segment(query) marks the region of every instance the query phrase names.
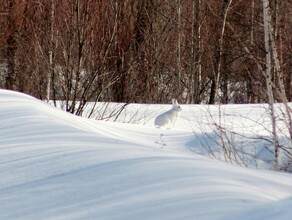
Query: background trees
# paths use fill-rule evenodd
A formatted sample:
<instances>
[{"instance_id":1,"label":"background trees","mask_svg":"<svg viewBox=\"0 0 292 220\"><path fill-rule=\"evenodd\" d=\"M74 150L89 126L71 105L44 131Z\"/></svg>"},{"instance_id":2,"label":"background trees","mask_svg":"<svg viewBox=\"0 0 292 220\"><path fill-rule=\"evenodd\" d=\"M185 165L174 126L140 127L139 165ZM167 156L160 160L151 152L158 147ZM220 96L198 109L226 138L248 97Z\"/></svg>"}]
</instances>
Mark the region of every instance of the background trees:
<instances>
[{"instance_id":1,"label":"background trees","mask_svg":"<svg viewBox=\"0 0 292 220\"><path fill-rule=\"evenodd\" d=\"M292 72L292 1L266 0L259 1L253 0L86 0L70 0L66 1L46 0L0 0L0 87L24 92L44 100L62 100L66 111L79 115L83 113L84 108L89 101L120 102L166 103L174 97L181 103L254 103L269 102L272 125L272 136L275 152L275 169L279 169L278 162L279 150L288 152L291 158L291 146L284 147L279 144L277 130L279 121L285 121L289 134L288 140L292 141L292 127L291 110L287 103L292 100L291 88ZM284 102L283 119L275 114L274 103ZM224 132L220 132L223 146L224 146ZM119 115L124 106L118 110ZM95 110L95 104L91 112Z\"/></svg>"},{"instance_id":2,"label":"background trees","mask_svg":"<svg viewBox=\"0 0 292 220\"><path fill-rule=\"evenodd\" d=\"M238 0L155 0L121 0L71 0L62 2L53 0L34 1L28 0L0 0L0 87L22 91L43 99L61 99L66 101L66 111L78 113L82 112L83 106L89 101L146 102L150 103L167 102L174 96L182 103L255 103L268 101L265 83L265 51L262 2L253 0L242 1ZM283 1L271 0L268 2L271 12L271 38L274 42L272 46L277 52L277 59L271 62L271 82L275 100L283 101L282 81L287 101L291 101L291 47L292 1ZM279 68L282 75L277 74Z\"/></svg>"}]
</instances>

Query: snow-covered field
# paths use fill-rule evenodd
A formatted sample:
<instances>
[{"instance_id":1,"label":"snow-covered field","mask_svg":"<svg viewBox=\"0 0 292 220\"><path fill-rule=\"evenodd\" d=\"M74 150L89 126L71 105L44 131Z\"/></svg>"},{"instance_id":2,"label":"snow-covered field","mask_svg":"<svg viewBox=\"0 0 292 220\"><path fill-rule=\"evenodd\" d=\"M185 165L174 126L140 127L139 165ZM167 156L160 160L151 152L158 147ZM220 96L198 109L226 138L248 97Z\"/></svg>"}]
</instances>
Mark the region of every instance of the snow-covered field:
<instances>
[{"instance_id":1,"label":"snow-covered field","mask_svg":"<svg viewBox=\"0 0 292 220\"><path fill-rule=\"evenodd\" d=\"M259 138L259 150L250 142L246 143L246 136L259 136L264 137L269 133L262 124L269 123L268 119L262 115L266 110L257 106L243 105L226 106L219 109L224 112L223 117L218 117L218 107L210 107L209 111L203 111L204 106L182 106L183 112L177 126L172 129L158 129L153 126L154 117L164 110L168 109L170 105L145 105L143 111L131 115L131 110L116 122L110 121L100 121L73 116L29 96L0 89L0 219L115 219L200 219L244 220L261 219L290 220L292 216L292 175L287 173L279 173L268 170L241 167L213 159L209 155L218 156L223 155L218 148L219 143L214 124L222 122L231 127L235 136L227 134L226 140L233 140L247 156L238 160L251 167L268 168L270 155L259 153L268 146ZM229 112L237 112L241 117L237 117ZM252 152L257 156L252 163ZM133 105L132 110L139 107L139 105ZM133 123L119 123L124 120ZM209 120L210 115L214 122ZM281 142L285 143L285 137Z\"/></svg>"}]
</instances>

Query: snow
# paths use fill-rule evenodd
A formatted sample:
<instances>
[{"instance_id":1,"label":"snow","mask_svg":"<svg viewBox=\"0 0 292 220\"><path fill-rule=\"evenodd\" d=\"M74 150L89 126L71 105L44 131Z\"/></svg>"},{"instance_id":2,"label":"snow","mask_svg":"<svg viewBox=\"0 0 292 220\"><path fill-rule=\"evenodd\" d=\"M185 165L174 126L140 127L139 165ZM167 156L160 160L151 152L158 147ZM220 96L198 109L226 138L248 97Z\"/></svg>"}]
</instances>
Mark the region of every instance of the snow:
<instances>
[{"instance_id":1,"label":"snow","mask_svg":"<svg viewBox=\"0 0 292 220\"><path fill-rule=\"evenodd\" d=\"M158 129L153 126L153 119L161 112L168 109L170 105L133 105L133 109L142 107L148 108L148 113L143 112L134 124L109 121L101 121L74 116L24 94L4 90L0 91L0 219L133 219L243 219L265 219L290 220L292 215L291 207L292 201L292 178L291 174L259 169L241 167L210 158L209 154L205 154L201 143L208 142L212 147L215 142L209 141L205 134L211 131L209 122L201 123L205 119L200 106L192 108L185 105L178 126L172 129ZM267 119L250 120L244 128L240 126L246 122L228 115L228 111L235 111L242 115L258 112L255 117L260 117L263 110L254 106L234 106L225 109L225 122L239 132L252 135L262 129L258 122L252 131L248 126L253 122ZM215 107L208 112L215 117L216 111ZM197 120L200 119L200 128Z\"/></svg>"}]
</instances>

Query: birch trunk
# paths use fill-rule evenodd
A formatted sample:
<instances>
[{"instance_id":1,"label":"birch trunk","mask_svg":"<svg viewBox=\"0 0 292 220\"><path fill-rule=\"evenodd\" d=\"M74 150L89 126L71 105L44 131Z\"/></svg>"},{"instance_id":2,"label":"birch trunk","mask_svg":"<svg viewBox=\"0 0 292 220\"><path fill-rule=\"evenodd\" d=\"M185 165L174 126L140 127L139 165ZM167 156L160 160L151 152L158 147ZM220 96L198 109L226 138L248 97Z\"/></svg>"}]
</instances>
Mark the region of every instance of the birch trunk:
<instances>
[{"instance_id":1,"label":"birch trunk","mask_svg":"<svg viewBox=\"0 0 292 220\"><path fill-rule=\"evenodd\" d=\"M290 112L292 112L291 111L288 105L288 102L285 90L284 81L284 79L277 50L276 44L277 28L272 28L272 23L271 14L270 9L268 4L266 9L267 13L267 18L268 22L269 34L271 45L271 49L275 66L276 75L278 79L278 83L280 88L280 96L285 108L285 112L287 117L288 123L288 127L290 142L292 139L292 120ZM280 10L278 8L278 2L277 0L276 11ZM277 16L276 15L276 27L278 22Z\"/></svg>"},{"instance_id":2,"label":"birch trunk","mask_svg":"<svg viewBox=\"0 0 292 220\"><path fill-rule=\"evenodd\" d=\"M277 170L279 169L279 144L276 127L276 121L274 105L274 100L272 88L271 71L271 58L270 37L270 32L269 25L270 27L268 16L268 10L269 4L268 0L263 0L263 10L264 30L264 36L266 55L266 72L265 70L266 75L266 79L267 89L269 104L270 114L272 125L272 131L274 146L274 169Z\"/></svg>"},{"instance_id":3,"label":"birch trunk","mask_svg":"<svg viewBox=\"0 0 292 220\"><path fill-rule=\"evenodd\" d=\"M223 13L221 13L221 18L222 20L220 30L219 27L217 33L219 40L218 44L216 47L216 60L217 66L215 71L214 69L214 75L213 80L211 86L211 90L210 95L209 104L213 104L220 101L219 92L219 84L221 76L222 60L223 51L224 47L224 38L225 30L227 23L227 17L230 6L232 2L232 0L224 0L223 5L223 10L222 8Z\"/></svg>"},{"instance_id":4,"label":"birch trunk","mask_svg":"<svg viewBox=\"0 0 292 220\"><path fill-rule=\"evenodd\" d=\"M202 77L202 58L201 60L202 54L202 44L201 31L202 23L201 0L198 0L198 48L197 71L197 78L195 78L199 81L197 82L196 99L196 103L199 103L200 101L200 96Z\"/></svg>"},{"instance_id":5,"label":"birch trunk","mask_svg":"<svg viewBox=\"0 0 292 220\"><path fill-rule=\"evenodd\" d=\"M190 97L189 101L192 105L194 103L195 95L195 75L196 75L195 72L195 18L196 20L195 12L196 4L194 0L193 0L192 7L192 15L191 32L191 52L190 69L191 78L190 89Z\"/></svg>"},{"instance_id":6,"label":"birch trunk","mask_svg":"<svg viewBox=\"0 0 292 220\"><path fill-rule=\"evenodd\" d=\"M226 26L227 17L230 6L232 4L232 0L228 0L230 1L224 1L223 18L221 30L219 41L219 53L218 57L217 70L215 78L215 101L219 101L219 83L221 75L222 69L221 70L222 64L222 58L224 46L224 37Z\"/></svg>"},{"instance_id":7,"label":"birch trunk","mask_svg":"<svg viewBox=\"0 0 292 220\"><path fill-rule=\"evenodd\" d=\"M181 0L177 0L177 14L178 18L177 27L178 34L177 45L177 96L179 96L181 87L181 53Z\"/></svg>"},{"instance_id":8,"label":"birch trunk","mask_svg":"<svg viewBox=\"0 0 292 220\"><path fill-rule=\"evenodd\" d=\"M191 54L190 71L191 75L190 96L190 103L199 103L200 101L201 79L201 74L202 70L201 63L201 30L201 0L195 1L197 0L193 0L192 7L192 14L191 35ZM196 12L197 9L197 14Z\"/></svg>"},{"instance_id":9,"label":"birch trunk","mask_svg":"<svg viewBox=\"0 0 292 220\"><path fill-rule=\"evenodd\" d=\"M53 70L53 54L54 30L54 25L55 3L54 1L56 0L52 0L51 3L51 7L50 24L50 41L49 58L49 69L47 77L47 81L46 96L46 100L49 101L50 99L51 84L52 80Z\"/></svg>"}]
</instances>

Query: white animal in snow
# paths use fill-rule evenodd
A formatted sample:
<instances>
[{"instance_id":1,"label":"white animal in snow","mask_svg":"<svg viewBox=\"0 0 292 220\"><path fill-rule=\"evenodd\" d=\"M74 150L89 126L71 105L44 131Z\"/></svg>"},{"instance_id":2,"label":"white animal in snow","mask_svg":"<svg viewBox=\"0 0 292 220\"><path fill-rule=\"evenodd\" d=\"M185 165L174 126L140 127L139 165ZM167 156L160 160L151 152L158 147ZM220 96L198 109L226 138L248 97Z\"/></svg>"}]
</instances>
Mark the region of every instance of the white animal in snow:
<instances>
[{"instance_id":1,"label":"white animal in snow","mask_svg":"<svg viewBox=\"0 0 292 220\"><path fill-rule=\"evenodd\" d=\"M166 128L174 127L179 116L182 110L178 103L176 99L172 99L172 104L173 104L171 109L163 113L155 118L155 122L154 123L156 127L168 127Z\"/></svg>"}]
</instances>

